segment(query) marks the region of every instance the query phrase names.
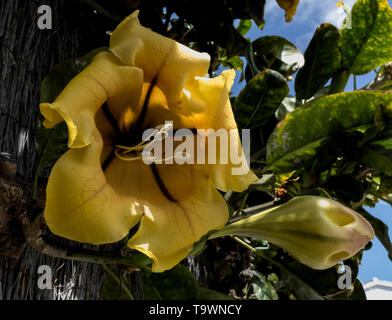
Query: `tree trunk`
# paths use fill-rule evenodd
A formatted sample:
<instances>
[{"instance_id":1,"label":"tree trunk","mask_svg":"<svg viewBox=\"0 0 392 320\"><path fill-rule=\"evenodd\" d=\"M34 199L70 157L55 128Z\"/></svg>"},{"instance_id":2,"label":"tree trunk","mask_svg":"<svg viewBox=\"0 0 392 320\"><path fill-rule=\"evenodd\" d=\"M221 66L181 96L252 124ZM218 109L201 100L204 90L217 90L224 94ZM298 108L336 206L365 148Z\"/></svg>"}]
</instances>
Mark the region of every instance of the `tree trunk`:
<instances>
[{"instance_id":1,"label":"tree trunk","mask_svg":"<svg viewBox=\"0 0 392 320\"><path fill-rule=\"evenodd\" d=\"M0 155L15 160L17 176L25 180L33 180L36 157L34 143L34 130L38 110L41 81L53 66L61 61L83 55L93 48L107 44L109 37L102 37L102 32L98 33L90 17L95 14L89 6L89 1L49 0L44 3L52 9L52 30L40 30L36 23L41 15L36 11L43 1L3 0L0 4L0 61L1 65L0 96ZM2 203L6 190L0 179L0 255L7 255L8 257L0 256L0 299L99 299L104 272L99 264L81 262L51 257L38 252L26 245L25 236L18 221L1 210ZM53 270L53 289L39 289L36 282L41 275L37 273L39 265L48 265ZM141 296L137 289L140 283L137 272L132 281L136 290L136 297ZM12 170L12 164L5 169L0 167L7 176ZM107 20L117 20L112 17L106 16ZM10 199L17 197L11 192Z\"/></svg>"}]
</instances>

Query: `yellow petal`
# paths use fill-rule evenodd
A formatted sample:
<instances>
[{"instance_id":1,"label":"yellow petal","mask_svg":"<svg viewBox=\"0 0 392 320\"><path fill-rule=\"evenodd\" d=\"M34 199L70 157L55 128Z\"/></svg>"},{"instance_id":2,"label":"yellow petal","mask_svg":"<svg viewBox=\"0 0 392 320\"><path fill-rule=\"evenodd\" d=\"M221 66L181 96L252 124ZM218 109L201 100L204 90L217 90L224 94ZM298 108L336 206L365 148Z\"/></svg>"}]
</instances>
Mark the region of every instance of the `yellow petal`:
<instances>
[{"instance_id":1,"label":"yellow petal","mask_svg":"<svg viewBox=\"0 0 392 320\"><path fill-rule=\"evenodd\" d=\"M51 172L47 187L47 195L44 216L49 229L56 235L76 241L94 244L110 243L118 241L125 237L129 231L140 219L141 212L134 199L122 195L118 195L108 183L102 170L100 160L102 145L102 139L95 129L92 143L84 148L70 149L57 161Z\"/></svg>"},{"instance_id":2,"label":"yellow petal","mask_svg":"<svg viewBox=\"0 0 392 320\"><path fill-rule=\"evenodd\" d=\"M155 169L141 161L126 162L115 158L105 171L108 180L118 194L131 195L136 198L138 203L144 212L139 229L135 235L129 242L129 246L146 254L154 260L152 270L158 272L164 271L173 267L183 259L193 249L193 244L209 231L213 229L220 229L227 223L228 215L228 208L223 198L211 183L208 176L197 175L192 165L155 165Z\"/></svg>"},{"instance_id":3,"label":"yellow petal","mask_svg":"<svg viewBox=\"0 0 392 320\"><path fill-rule=\"evenodd\" d=\"M216 153L217 157L217 164L198 165L198 169L204 171L210 175L215 186L222 191L232 190L238 192L245 190L250 184L259 180L249 168L242 150L241 142L231 105L229 97L231 86L233 85L235 74L234 70L225 70L221 75L211 79L207 78L198 78L193 85L187 87L190 93L187 98L183 100L183 105L196 105L199 107L185 107L190 110L198 110L198 112L193 114L189 119L192 124L186 123L187 128L193 126L198 129L214 129L216 133L220 129L225 129L230 139L230 143L222 145L222 150L218 140ZM234 164L229 155L228 164L222 164L220 157L221 153L230 155L231 149L234 149L236 154L241 158L240 164ZM238 169L242 167L241 174L233 174L233 169ZM206 145L208 149L208 141Z\"/></svg>"},{"instance_id":4,"label":"yellow petal","mask_svg":"<svg viewBox=\"0 0 392 320\"><path fill-rule=\"evenodd\" d=\"M203 139L205 146L200 146L198 151L195 147L193 159L197 160L197 153L201 151L205 152L205 164L196 164L196 169L202 174L209 175L214 186L223 191L232 190L238 192L245 190L251 183L255 183L258 179L249 168L244 154L242 150L241 142L231 106L229 96L230 89L233 83L235 74L234 70L226 70L221 75L214 78L197 78L193 84L185 87L189 94L184 96L180 107L192 112L186 115L181 110L178 114L168 107L168 103L164 94L157 85L154 87L149 98L148 108L145 122L150 127L154 127L167 121L173 121L175 129L185 128L190 129L202 129L207 130L212 129L216 132L221 129L224 129L228 137L229 144L223 144L221 147L218 139L216 145L217 147L213 149L216 155L216 164L208 164L208 145L209 141L207 136ZM143 87L143 92L137 109L141 108L150 85L146 83ZM239 159L240 163L234 163L230 157L230 152L234 150ZM228 155L228 164L222 164L220 157L221 153ZM194 143L197 147L197 139L195 138Z\"/></svg>"},{"instance_id":5,"label":"yellow petal","mask_svg":"<svg viewBox=\"0 0 392 320\"><path fill-rule=\"evenodd\" d=\"M215 229L219 229L223 227L227 221L228 217L228 211L227 206L223 198L216 190L213 186L201 183L195 186L195 192L182 199L176 204L168 204L164 206L157 206L151 205L145 207L146 213L142 219L139 231L129 242L129 246L142 252L149 256L153 261L152 271L157 272L161 272L170 269L183 260L193 248L193 244L209 231Z\"/></svg>"},{"instance_id":6,"label":"yellow petal","mask_svg":"<svg viewBox=\"0 0 392 320\"><path fill-rule=\"evenodd\" d=\"M279 6L286 11L286 22L290 22L295 14L296 14L297 7L299 3L299 0L276 0Z\"/></svg>"},{"instance_id":7,"label":"yellow petal","mask_svg":"<svg viewBox=\"0 0 392 320\"><path fill-rule=\"evenodd\" d=\"M336 201L320 197L310 196L301 196L293 199L283 205L228 225L223 229L212 235L214 237L233 234L258 238L267 240L285 249L300 262L314 269L326 269L336 265L339 261L347 259L353 256L374 238L374 232L368 221L354 211Z\"/></svg>"},{"instance_id":8,"label":"yellow petal","mask_svg":"<svg viewBox=\"0 0 392 320\"><path fill-rule=\"evenodd\" d=\"M118 59L109 52L101 52L95 56L91 64L74 78L70 82L53 103L44 103L40 104L40 111L46 119L43 126L50 128L64 119L67 123L69 135L68 145L73 148L81 148L91 143L92 139L92 134L95 129L94 117L97 111L104 102L108 101L109 105L114 105L117 112L124 109L118 109L118 105L135 107L138 102L143 81L143 75L141 70L137 68L128 66L122 66Z\"/></svg>"},{"instance_id":9,"label":"yellow petal","mask_svg":"<svg viewBox=\"0 0 392 320\"><path fill-rule=\"evenodd\" d=\"M144 73L144 82L151 82L154 77L158 76L158 84L165 94L167 98L170 108L176 109L178 104L181 93L186 84L193 83L195 76L205 76L209 68L210 56L206 53L199 53L173 40L156 33L140 25L138 18L139 11L136 11L122 21L112 33L110 40L110 50L126 65L135 66L141 68Z\"/></svg>"}]
</instances>

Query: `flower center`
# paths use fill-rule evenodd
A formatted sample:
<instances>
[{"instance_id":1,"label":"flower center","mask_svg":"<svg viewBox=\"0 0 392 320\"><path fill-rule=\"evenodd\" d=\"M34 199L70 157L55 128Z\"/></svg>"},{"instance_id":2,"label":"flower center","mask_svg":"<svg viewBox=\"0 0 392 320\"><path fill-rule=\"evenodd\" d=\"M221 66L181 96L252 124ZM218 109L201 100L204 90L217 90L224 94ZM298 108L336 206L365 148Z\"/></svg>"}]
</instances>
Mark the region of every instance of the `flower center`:
<instances>
[{"instance_id":1,"label":"flower center","mask_svg":"<svg viewBox=\"0 0 392 320\"><path fill-rule=\"evenodd\" d=\"M115 155L120 159L124 161L130 161L143 160L151 162L160 161L164 161L169 160L174 158L174 156L162 157L162 155L155 155L148 151L146 149L155 144L160 143L164 140L169 136L169 132L174 128L171 122L167 122L164 124L158 125L151 133L144 137L142 141L136 145L132 146L118 145L120 144L115 145Z\"/></svg>"}]
</instances>

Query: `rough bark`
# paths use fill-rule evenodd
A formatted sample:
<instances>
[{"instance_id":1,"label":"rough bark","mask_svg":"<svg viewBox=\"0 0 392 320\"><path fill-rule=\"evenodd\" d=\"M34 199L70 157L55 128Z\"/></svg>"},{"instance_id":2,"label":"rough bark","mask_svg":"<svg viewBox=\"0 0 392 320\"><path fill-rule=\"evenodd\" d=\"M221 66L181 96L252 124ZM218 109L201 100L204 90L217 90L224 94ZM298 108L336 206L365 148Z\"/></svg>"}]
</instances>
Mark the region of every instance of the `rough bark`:
<instances>
[{"instance_id":1,"label":"rough bark","mask_svg":"<svg viewBox=\"0 0 392 320\"><path fill-rule=\"evenodd\" d=\"M107 39L94 36L97 34L96 23L91 23L93 9L88 6L90 1L77 1L49 0L44 3L52 8L53 28L49 30L40 30L37 25L38 15L37 10L42 1L5 0L0 2L0 150L2 158L6 160L1 169L4 178L14 177L13 169L22 181L29 181L33 178L36 161L34 142L34 130L39 101L39 89L42 79L54 65L64 60L83 55L93 48L105 45ZM29 187L23 188L23 184L10 184L0 181L0 299L98 299L104 273L100 264L82 262L52 257L38 252L25 243L29 236L24 233L24 228L19 216L13 214L21 207L25 212L29 206L29 200L23 201L30 196ZM52 290L40 290L36 284L39 276L37 272L39 265L48 265L53 269L54 286ZM140 285L139 276L137 272L130 280L135 288L135 296L140 297ZM108 21L112 20L115 26L116 16L104 16Z\"/></svg>"}]
</instances>

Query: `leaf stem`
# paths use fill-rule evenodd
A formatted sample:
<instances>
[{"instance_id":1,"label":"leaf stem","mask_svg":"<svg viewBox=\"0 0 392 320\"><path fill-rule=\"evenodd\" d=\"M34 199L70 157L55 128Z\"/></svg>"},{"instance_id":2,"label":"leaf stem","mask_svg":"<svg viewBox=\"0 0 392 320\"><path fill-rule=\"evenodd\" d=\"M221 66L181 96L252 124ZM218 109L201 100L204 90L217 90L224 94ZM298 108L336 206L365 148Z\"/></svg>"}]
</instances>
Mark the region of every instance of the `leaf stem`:
<instances>
[{"instance_id":1,"label":"leaf stem","mask_svg":"<svg viewBox=\"0 0 392 320\"><path fill-rule=\"evenodd\" d=\"M106 266L108 265L103 264L102 266L105 271L117 282L128 296L130 300L135 300L131 292L123 281L111 270Z\"/></svg>"},{"instance_id":2,"label":"leaf stem","mask_svg":"<svg viewBox=\"0 0 392 320\"><path fill-rule=\"evenodd\" d=\"M305 282L294 274L283 265L280 263L269 257L259 250L257 250L239 238L231 235L232 239L233 239L245 247L252 251L256 253L256 255L267 261L278 268L285 273L290 277L305 287L316 297L321 297L318 299L323 300L323 299L318 292L311 287Z\"/></svg>"},{"instance_id":3,"label":"leaf stem","mask_svg":"<svg viewBox=\"0 0 392 320\"><path fill-rule=\"evenodd\" d=\"M147 267L135 261L133 261L132 257L128 258L116 257L105 256L101 255L96 255L87 253L83 253L76 252L72 253L68 253L68 257L73 259L87 262L103 264L108 263L121 264L125 265L142 270L150 271L148 270L151 270Z\"/></svg>"},{"instance_id":4,"label":"leaf stem","mask_svg":"<svg viewBox=\"0 0 392 320\"><path fill-rule=\"evenodd\" d=\"M235 236L231 235L230 237L234 240L242 245L248 249L256 253L257 253L257 250L253 247L251 246L241 239Z\"/></svg>"},{"instance_id":5,"label":"leaf stem","mask_svg":"<svg viewBox=\"0 0 392 320\"><path fill-rule=\"evenodd\" d=\"M329 92L329 94L333 94L337 93L344 92L346 86L350 76L350 70L344 69L343 69L342 70L335 74L335 76L333 77Z\"/></svg>"}]
</instances>

